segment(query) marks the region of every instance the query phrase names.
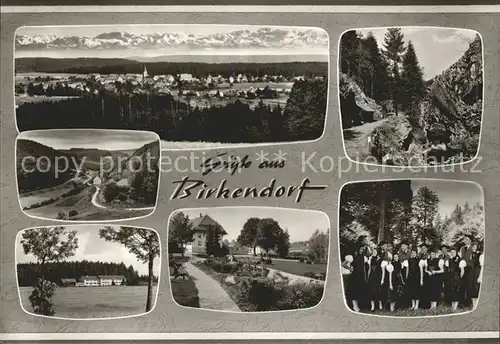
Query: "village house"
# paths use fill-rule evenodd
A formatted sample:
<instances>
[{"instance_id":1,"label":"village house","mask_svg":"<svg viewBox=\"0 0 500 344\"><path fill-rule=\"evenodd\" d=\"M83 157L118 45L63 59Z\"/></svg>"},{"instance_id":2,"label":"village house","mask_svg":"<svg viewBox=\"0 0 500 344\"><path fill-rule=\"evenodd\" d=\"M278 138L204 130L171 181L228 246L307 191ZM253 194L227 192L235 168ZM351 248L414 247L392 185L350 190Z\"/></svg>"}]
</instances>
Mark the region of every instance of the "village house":
<instances>
[{"instance_id":1,"label":"village house","mask_svg":"<svg viewBox=\"0 0 500 344\"><path fill-rule=\"evenodd\" d=\"M123 284L127 281L123 275L100 275L98 276L82 276L79 283L75 281L76 286L92 287L103 286L118 286Z\"/></svg>"},{"instance_id":2,"label":"village house","mask_svg":"<svg viewBox=\"0 0 500 344\"><path fill-rule=\"evenodd\" d=\"M186 73L180 73L182 74L178 74L177 76L179 80L187 82L191 82L193 79L193 78L192 74Z\"/></svg>"},{"instance_id":3,"label":"village house","mask_svg":"<svg viewBox=\"0 0 500 344\"><path fill-rule=\"evenodd\" d=\"M206 254L206 249L207 231L211 228L216 228L220 230L222 234L219 239L219 243L222 247L223 241L223 236L228 234L222 227L222 226L209 216L207 215L200 214L200 216L191 220L191 223L194 233L192 245L192 255L202 254Z\"/></svg>"},{"instance_id":4,"label":"village house","mask_svg":"<svg viewBox=\"0 0 500 344\"><path fill-rule=\"evenodd\" d=\"M81 279L81 281L85 287L99 286L100 285L99 280L97 276L82 276Z\"/></svg>"},{"instance_id":5,"label":"village house","mask_svg":"<svg viewBox=\"0 0 500 344\"><path fill-rule=\"evenodd\" d=\"M98 276L100 282L100 286L117 286L121 285L125 283L125 277L122 275L104 275L102 276Z\"/></svg>"},{"instance_id":6,"label":"village house","mask_svg":"<svg viewBox=\"0 0 500 344\"><path fill-rule=\"evenodd\" d=\"M62 278L61 281L61 285L65 287L77 286L76 285L77 282L75 278Z\"/></svg>"}]
</instances>

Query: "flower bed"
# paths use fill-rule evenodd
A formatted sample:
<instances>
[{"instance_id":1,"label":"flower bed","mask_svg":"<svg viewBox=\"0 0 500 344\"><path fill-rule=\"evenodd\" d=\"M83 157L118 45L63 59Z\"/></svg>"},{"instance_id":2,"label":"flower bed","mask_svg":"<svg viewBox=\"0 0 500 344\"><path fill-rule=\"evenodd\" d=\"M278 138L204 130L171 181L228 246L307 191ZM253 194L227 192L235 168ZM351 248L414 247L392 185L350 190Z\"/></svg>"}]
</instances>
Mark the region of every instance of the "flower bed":
<instances>
[{"instance_id":1,"label":"flower bed","mask_svg":"<svg viewBox=\"0 0 500 344\"><path fill-rule=\"evenodd\" d=\"M226 262L222 259L210 259L200 263L195 263L197 267L219 282L229 295L242 311L248 312L282 310L310 308L316 305L320 302L323 295L324 289L323 285L312 283L308 283L295 280L291 281L287 278L282 276L278 273L274 273L272 278L268 278L269 270L265 268L260 268L253 263L239 261L237 262Z\"/></svg>"}]
</instances>

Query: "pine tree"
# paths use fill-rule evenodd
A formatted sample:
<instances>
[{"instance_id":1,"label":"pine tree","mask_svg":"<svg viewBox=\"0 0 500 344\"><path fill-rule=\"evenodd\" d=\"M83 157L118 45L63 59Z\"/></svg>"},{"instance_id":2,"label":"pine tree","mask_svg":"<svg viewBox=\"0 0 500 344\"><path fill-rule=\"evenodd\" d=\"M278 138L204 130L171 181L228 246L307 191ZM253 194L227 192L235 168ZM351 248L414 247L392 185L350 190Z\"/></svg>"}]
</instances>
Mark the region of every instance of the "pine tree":
<instances>
[{"instance_id":1,"label":"pine tree","mask_svg":"<svg viewBox=\"0 0 500 344\"><path fill-rule=\"evenodd\" d=\"M401 57L405 50L404 43L404 36L400 28L388 28L384 38L384 43L383 45L385 49L384 54L389 66L389 73L391 77L391 94L393 102L394 110L397 115L398 112L398 105L400 100L400 96L399 92L400 88L400 67Z\"/></svg>"},{"instance_id":2,"label":"pine tree","mask_svg":"<svg viewBox=\"0 0 500 344\"><path fill-rule=\"evenodd\" d=\"M407 111L417 104L423 98L425 90L425 86L423 78L423 73L418 61L413 44L409 41L406 53L403 58L402 65L401 80L402 92L401 96L403 108Z\"/></svg>"}]
</instances>

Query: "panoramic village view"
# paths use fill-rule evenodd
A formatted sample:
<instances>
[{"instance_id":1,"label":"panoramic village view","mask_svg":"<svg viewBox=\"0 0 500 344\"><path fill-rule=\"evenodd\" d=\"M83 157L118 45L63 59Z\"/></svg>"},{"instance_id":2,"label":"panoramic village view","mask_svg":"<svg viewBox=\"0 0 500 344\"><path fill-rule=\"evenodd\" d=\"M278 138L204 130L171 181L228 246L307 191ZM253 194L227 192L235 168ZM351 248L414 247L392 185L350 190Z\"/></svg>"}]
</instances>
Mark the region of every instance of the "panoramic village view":
<instances>
[{"instance_id":1,"label":"panoramic village view","mask_svg":"<svg viewBox=\"0 0 500 344\"><path fill-rule=\"evenodd\" d=\"M192 209L178 211L171 216L168 227L169 270L172 295L177 304L188 307L239 312L275 311L310 308L319 304L323 296L326 277L329 248L329 220L325 214L319 212L274 208L242 207L237 209L230 208Z\"/></svg>"},{"instance_id":2,"label":"panoramic village view","mask_svg":"<svg viewBox=\"0 0 500 344\"><path fill-rule=\"evenodd\" d=\"M344 143L347 156L354 160L375 164L406 166L421 166L460 163L470 161L478 154L483 105L483 62L481 38L475 30L443 28L410 27L394 28L353 29L344 33L340 41L339 66L339 94Z\"/></svg>"},{"instance_id":3,"label":"panoramic village view","mask_svg":"<svg viewBox=\"0 0 500 344\"><path fill-rule=\"evenodd\" d=\"M128 26L112 28L106 26L22 28L16 33L15 90L17 123L19 131L40 129L69 128L141 129L157 132L166 148L203 147L221 143L248 143L310 140L319 138L323 132L326 110L328 63L328 35L320 29L292 27L220 26L175 25L171 26Z\"/></svg>"},{"instance_id":4,"label":"panoramic village view","mask_svg":"<svg viewBox=\"0 0 500 344\"><path fill-rule=\"evenodd\" d=\"M145 216L153 212L156 205L159 179L160 143L156 134L150 132L82 129L69 129L67 130L46 130L22 132L16 142L17 179L20 205L24 212L31 216L47 219L75 221L116 220Z\"/></svg>"},{"instance_id":5,"label":"panoramic village view","mask_svg":"<svg viewBox=\"0 0 500 344\"><path fill-rule=\"evenodd\" d=\"M139 315L150 311L155 306L160 267L160 251L158 234L152 230L143 228L96 225L72 225L68 226L41 227L23 230L17 235L16 250L17 276L21 306L26 312L38 315L70 319L105 318Z\"/></svg>"}]
</instances>

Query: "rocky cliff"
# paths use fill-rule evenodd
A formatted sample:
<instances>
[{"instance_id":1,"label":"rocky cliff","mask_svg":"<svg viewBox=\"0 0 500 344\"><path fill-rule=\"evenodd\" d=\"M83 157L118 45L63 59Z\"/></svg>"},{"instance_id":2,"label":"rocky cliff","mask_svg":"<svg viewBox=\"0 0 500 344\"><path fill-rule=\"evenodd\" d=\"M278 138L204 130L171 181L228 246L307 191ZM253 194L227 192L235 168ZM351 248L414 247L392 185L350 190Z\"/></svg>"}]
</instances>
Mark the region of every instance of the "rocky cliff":
<instances>
[{"instance_id":1,"label":"rocky cliff","mask_svg":"<svg viewBox=\"0 0 500 344\"><path fill-rule=\"evenodd\" d=\"M380 163L399 165L411 165L418 166L430 164L447 164L468 161L476 155L478 149L482 114L483 69L481 39L477 35L465 53L451 66L433 79L427 82L426 94L421 102L405 114L406 119L400 118L389 121L374 130L372 141L374 146L372 150Z\"/></svg>"},{"instance_id":2,"label":"rocky cliff","mask_svg":"<svg viewBox=\"0 0 500 344\"><path fill-rule=\"evenodd\" d=\"M459 60L442 73L434 78L429 85L426 96L420 105L418 124L425 132L429 145L445 145L442 156L444 164L470 160L477 154L482 114L483 69L481 39L477 35L475 39L471 44L468 49Z\"/></svg>"},{"instance_id":3,"label":"rocky cliff","mask_svg":"<svg viewBox=\"0 0 500 344\"><path fill-rule=\"evenodd\" d=\"M345 129L349 128L355 125L359 125L366 121L361 116L361 111L373 113L373 120L378 120L383 117L382 106L376 103L376 101L365 95L360 86L351 78L345 74L340 72L339 81L339 90L341 111L343 127Z\"/></svg>"}]
</instances>

